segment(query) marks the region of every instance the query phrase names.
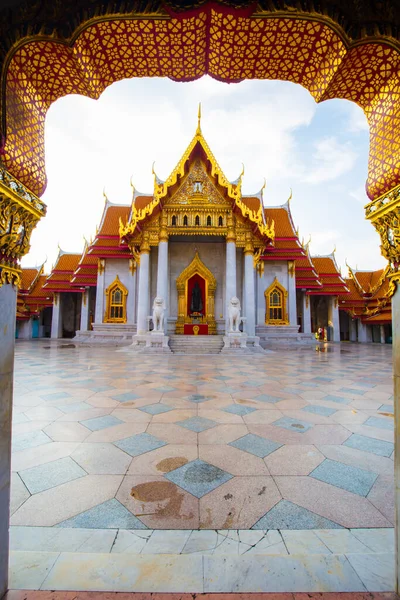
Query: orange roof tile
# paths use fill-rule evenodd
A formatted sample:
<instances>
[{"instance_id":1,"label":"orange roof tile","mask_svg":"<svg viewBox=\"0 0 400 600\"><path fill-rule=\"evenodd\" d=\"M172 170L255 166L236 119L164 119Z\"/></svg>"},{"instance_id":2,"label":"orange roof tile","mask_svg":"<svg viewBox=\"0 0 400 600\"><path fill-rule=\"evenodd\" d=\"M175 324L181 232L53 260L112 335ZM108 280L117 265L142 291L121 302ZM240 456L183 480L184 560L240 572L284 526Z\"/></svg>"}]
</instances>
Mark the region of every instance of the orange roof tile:
<instances>
[{"instance_id":1,"label":"orange roof tile","mask_svg":"<svg viewBox=\"0 0 400 600\"><path fill-rule=\"evenodd\" d=\"M242 200L245 205L251 210L257 212L260 208L261 200L257 197L242 196Z\"/></svg>"},{"instance_id":2,"label":"orange roof tile","mask_svg":"<svg viewBox=\"0 0 400 600\"><path fill-rule=\"evenodd\" d=\"M21 283L20 290L21 292L26 291L28 291L30 287L39 273L39 269L37 268L23 268L21 274Z\"/></svg>"},{"instance_id":3,"label":"orange roof tile","mask_svg":"<svg viewBox=\"0 0 400 600\"><path fill-rule=\"evenodd\" d=\"M98 236L107 235L119 236L119 219L121 218L124 223L125 223L129 215L131 207L124 205L114 205L106 204L105 209L100 227L98 232Z\"/></svg>"},{"instance_id":4,"label":"orange roof tile","mask_svg":"<svg viewBox=\"0 0 400 600\"><path fill-rule=\"evenodd\" d=\"M137 195L135 198L135 206L137 210L143 209L146 206L153 200L153 196L147 195Z\"/></svg>"},{"instance_id":5,"label":"orange roof tile","mask_svg":"<svg viewBox=\"0 0 400 600\"><path fill-rule=\"evenodd\" d=\"M275 237L297 237L291 218L287 209L283 207L279 207L273 208L267 207L264 209L266 218L270 220L274 220L275 226Z\"/></svg>"}]
</instances>

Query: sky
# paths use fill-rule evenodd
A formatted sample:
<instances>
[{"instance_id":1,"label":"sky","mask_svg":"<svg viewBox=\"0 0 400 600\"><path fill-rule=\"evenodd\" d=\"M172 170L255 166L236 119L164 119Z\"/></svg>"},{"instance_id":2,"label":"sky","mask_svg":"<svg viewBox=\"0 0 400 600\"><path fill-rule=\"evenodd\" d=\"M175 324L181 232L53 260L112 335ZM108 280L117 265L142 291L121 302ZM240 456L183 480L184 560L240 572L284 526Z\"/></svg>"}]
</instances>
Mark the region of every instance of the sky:
<instances>
[{"instance_id":1,"label":"sky","mask_svg":"<svg viewBox=\"0 0 400 600\"><path fill-rule=\"evenodd\" d=\"M245 165L242 194L258 193L266 179L263 202L267 206L277 206L285 203L292 189L291 209L295 225L306 242L311 235L311 255L329 255L336 246L336 260L346 275L345 261L352 267L365 270L382 268L386 264L379 251L379 237L364 215L364 206L368 201L365 191L369 140L368 126L362 110L356 104L343 100L330 100L317 105L307 91L297 84L277 81L245 81L238 84L227 84L205 77L192 83L176 83L166 79L135 79L118 82L108 87L97 101L73 94L60 99L49 108L46 120L45 145L48 186L42 198L49 210L32 234L30 253L21 261L24 267L46 263L47 273L55 262L59 246L66 252L82 252L85 238L93 238L104 208L104 193L114 204L130 204L132 195L130 179L139 192L153 193L152 164L159 178L167 179L196 132L198 103L202 104L202 132L228 180L235 180Z\"/></svg>"}]
</instances>

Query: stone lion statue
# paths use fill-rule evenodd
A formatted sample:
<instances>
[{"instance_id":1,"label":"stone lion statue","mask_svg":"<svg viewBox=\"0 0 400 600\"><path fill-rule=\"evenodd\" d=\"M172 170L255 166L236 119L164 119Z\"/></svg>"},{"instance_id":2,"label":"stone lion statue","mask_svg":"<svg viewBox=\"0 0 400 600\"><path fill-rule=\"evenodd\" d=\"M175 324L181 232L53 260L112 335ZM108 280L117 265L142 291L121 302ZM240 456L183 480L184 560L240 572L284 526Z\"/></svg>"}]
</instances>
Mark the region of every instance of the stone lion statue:
<instances>
[{"instance_id":1,"label":"stone lion statue","mask_svg":"<svg viewBox=\"0 0 400 600\"><path fill-rule=\"evenodd\" d=\"M164 316L165 306L164 299L160 297L155 297L153 304L153 314L152 318L154 327L154 331L160 332L164 333Z\"/></svg>"},{"instance_id":2,"label":"stone lion statue","mask_svg":"<svg viewBox=\"0 0 400 600\"><path fill-rule=\"evenodd\" d=\"M240 315L241 309L241 305L239 299L236 297L232 297L229 304L228 311L228 332L239 332L239 327L242 319Z\"/></svg>"}]
</instances>

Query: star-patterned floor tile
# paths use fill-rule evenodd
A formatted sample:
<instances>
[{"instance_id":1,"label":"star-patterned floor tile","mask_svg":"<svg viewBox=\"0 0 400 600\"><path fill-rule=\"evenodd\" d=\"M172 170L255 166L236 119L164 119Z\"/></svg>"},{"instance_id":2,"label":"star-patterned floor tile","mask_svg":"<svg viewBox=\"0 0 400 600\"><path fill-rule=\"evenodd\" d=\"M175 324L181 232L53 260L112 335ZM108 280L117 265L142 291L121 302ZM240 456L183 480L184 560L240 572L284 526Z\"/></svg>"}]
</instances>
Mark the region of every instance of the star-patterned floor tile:
<instances>
[{"instance_id":1,"label":"star-patterned floor tile","mask_svg":"<svg viewBox=\"0 0 400 600\"><path fill-rule=\"evenodd\" d=\"M272 423L273 426L281 427L286 429L290 431L295 431L299 433L304 433L313 427L311 423L303 421L289 417L283 417Z\"/></svg>"},{"instance_id":2,"label":"star-patterned floor tile","mask_svg":"<svg viewBox=\"0 0 400 600\"><path fill-rule=\"evenodd\" d=\"M165 477L194 496L200 498L231 479L232 475L204 461L198 459L190 462L179 468L166 474Z\"/></svg>"},{"instance_id":3,"label":"star-patterned floor tile","mask_svg":"<svg viewBox=\"0 0 400 600\"><path fill-rule=\"evenodd\" d=\"M228 444L239 449L250 453L261 458L264 458L276 450L281 447L281 444L275 442L261 437L253 434L248 434L243 437Z\"/></svg>"},{"instance_id":4,"label":"star-patterned floor tile","mask_svg":"<svg viewBox=\"0 0 400 600\"><path fill-rule=\"evenodd\" d=\"M114 442L115 445L122 450L132 456L137 456L161 447L167 444L163 441L150 434L146 433L141 433L136 435Z\"/></svg>"},{"instance_id":5,"label":"star-patterned floor tile","mask_svg":"<svg viewBox=\"0 0 400 600\"><path fill-rule=\"evenodd\" d=\"M194 416L183 421L178 421L177 424L190 430L197 433L210 429L216 426L218 424L214 421L203 417Z\"/></svg>"},{"instance_id":6,"label":"star-patterned floor tile","mask_svg":"<svg viewBox=\"0 0 400 600\"><path fill-rule=\"evenodd\" d=\"M233 404L221 409L227 412L241 416L249 414L255 411L257 409L250 407L237 404Z\"/></svg>"}]
</instances>

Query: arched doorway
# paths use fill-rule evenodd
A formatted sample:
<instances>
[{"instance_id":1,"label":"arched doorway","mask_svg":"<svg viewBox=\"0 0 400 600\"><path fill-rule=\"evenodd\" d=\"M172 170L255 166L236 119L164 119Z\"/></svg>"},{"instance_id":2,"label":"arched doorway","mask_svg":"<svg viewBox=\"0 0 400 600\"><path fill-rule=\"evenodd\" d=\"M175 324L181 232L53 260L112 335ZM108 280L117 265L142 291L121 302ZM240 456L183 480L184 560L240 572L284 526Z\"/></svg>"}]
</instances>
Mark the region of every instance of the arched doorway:
<instances>
[{"instance_id":1,"label":"arched doorway","mask_svg":"<svg viewBox=\"0 0 400 600\"><path fill-rule=\"evenodd\" d=\"M178 296L178 317L176 325L176 333L181 334L185 333L190 334L194 333L200 334L211 335L216 334L217 330L215 316L215 305L214 300L217 283L215 277L200 259L197 251L192 261L179 276L176 281Z\"/></svg>"}]
</instances>

